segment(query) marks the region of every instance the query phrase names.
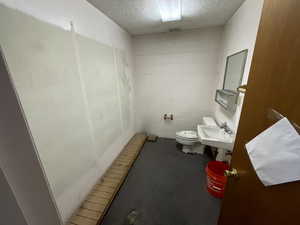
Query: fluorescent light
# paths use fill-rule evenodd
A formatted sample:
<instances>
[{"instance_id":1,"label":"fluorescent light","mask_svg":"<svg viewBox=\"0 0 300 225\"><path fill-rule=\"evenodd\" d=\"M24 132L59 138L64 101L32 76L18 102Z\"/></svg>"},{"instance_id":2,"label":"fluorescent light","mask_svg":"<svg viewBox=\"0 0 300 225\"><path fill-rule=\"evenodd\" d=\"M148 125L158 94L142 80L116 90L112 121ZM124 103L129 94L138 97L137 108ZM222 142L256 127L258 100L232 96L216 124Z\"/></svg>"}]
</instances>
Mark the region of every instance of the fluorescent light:
<instances>
[{"instance_id":1,"label":"fluorescent light","mask_svg":"<svg viewBox=\"0 0 300 225\"><path fill-rule=\"evenodd\" d=\"M159 6L162 22L178 21L181 20L181 0L157 0Z\"/></svg>"}]
</instances>

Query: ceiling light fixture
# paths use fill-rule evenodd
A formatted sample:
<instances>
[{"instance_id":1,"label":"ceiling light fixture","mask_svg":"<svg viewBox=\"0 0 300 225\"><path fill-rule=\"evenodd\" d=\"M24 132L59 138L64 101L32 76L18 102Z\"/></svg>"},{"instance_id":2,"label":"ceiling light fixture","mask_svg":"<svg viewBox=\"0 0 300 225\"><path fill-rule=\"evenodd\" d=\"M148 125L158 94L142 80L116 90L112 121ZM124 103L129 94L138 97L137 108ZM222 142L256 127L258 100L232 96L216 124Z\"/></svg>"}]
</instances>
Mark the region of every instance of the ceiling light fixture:
<instances>
[{"instance_id":1,"label":"ceiling light fixture","mask_svg":"<svg viewBox=\"0 0 300 225\"><path fill-rule=\"evenodd\" d=\"M178 21L182 19L181 12L181 0L157 0L159 6L162 22L165 22Z\"/></svg>"}]
</instances>

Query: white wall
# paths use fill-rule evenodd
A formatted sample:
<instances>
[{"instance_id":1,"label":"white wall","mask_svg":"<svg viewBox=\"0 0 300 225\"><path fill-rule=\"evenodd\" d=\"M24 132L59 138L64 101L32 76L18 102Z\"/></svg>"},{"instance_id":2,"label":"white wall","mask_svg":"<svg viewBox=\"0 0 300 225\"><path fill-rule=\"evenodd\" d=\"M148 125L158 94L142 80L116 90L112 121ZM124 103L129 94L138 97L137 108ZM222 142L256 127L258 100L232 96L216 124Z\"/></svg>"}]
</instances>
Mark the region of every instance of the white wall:
<instances>
[{"instance_id":1,"label":"white wall","mask_svg":"<svg viewBox=\"0 0 300 225\"><path fill-rule=\"evenodd\" d=\"M0 170L0 194L1 200L0 204L1 214L1 218L0 225L12 224L16 225L19 224L24 225L27 223L21 210L13 193L1 169Z\"/></svg>"},{"instance_id":2,"label":"white wall","mask_svg":"<svg viewBox=\"0 0 300 225\"><path fill-rule=\"evenodd\" d=\"M27 225L38 225L42 224L49 225L60 225L61 221L55 203L54 205L53 196L48 186L44 171L40 163L40 159L38 155L30 132L28 129L28 124L24 116L23 110L20 104L19 97L16 92L12 81L12 77L8 70L7 63L6 65L1 49L0 62L0 105L4 106L0 112L0 163L1 177L0 181L1 185L0 191L1 199L0 203L1 213L0 225L13 224L13 220L20 220L14 224ZM14 217L11 221L4 223L5 219L10 217ZM5 212L10 209L15 211Z\"/></svg>"},{"instance_id":3,"label":"white wall","mask_svg":"<svg viewBox=\"0 0 300 225\"><path fill-rule=\"evenodd\" d=\"M222 89L225 70L226 61L226 57L242 50L248 49L248 55L244 73L243 77L242 84L246 84L247 82L252 59L260 18L263 4L263 0L246 0L227 23L224 28L224 32L222 35L222 45L220 59L219 63L217 81L217 85L216 89ZM237 111L233 114L226 111L219 105L215 103L215 108L214 113L216 118L219 123L225 122L226 121L231 128L236 131L238 124L242 108L243 100L243 94L240 94L238 101Z\"/></svg>"},{"instance_id":4,"label":"white wall","mask_svg":"<svg viewBox=\"0 0 300 225\"><path fill-rule=\"evenodd\" d=\"M148 35L135 36L133 40L135 60L135 70L134 74L135 78L136 93L137 125L138 130L146 131L163 137L174 138L176 131L187 129L196 129L197 124L201 122L201 117L213 114L213 102L217 69L216 65L218 61L220 42L222 27L214 27L214 28ZM164 121L163 118L164 113L174 113L174 121Z\"/></svg>"},{"instance_id":5,"label":"white wall","mask_svg":"<svg viewBox=\"0 0 300 225\"><path fill-rule=\"evenodd\" d=\"M102 52L91 52L97 57L108 49L105 56L114 61L113 65L103 63L104 67L88 71L92 73L97 69L102 71L110 67L108 76L123 73L128 82L132 82L131 77L132 59L131 36L85 0L78 0L74 1L62 0L42 1L38 0L22 1L0 0L5 5L35 17L37 20L28 18L13 11L5 15L10 15L11 23L6 26L4 23L6 18L1 19L6 30L0 34L3 48L22 102L29 125L36 143L52 190L60 212L65 222L68 218L79 205L96 181L104 172L123 147L134 133L133 114L133 93L127 96L123 96L125 87L119 82L117 86L120 104L124 106L123 102L130 102L130 124L121 124L122 131L103 149L92 140L89 117L95 120L103 118L101 107L97 109L92 105L96 100L84 93L84 88L91 88L85 85L91 84L86 72L86 65L91 67L97 64L96 57L91 61L85 61L86 57L79 58L84 54L83 49L84 43L79 41L83 38L86 43L93 44L99 48ZM70 183L63 176L63 172L59 173L59 168L63 169L72 168L70 175L81 174ZM26 57L26 51L17 52L24 49L26 44L31 47L30 56ZM75 30L79 35L70 32L70 21L74 23ZM104 97L98 102L108 105L112 102ZM35 33L38 26L39 31L35 36L44 38L34 44ZM97 134L106 134L112 130L98 130ZM121 58L125 58L126 67L120 66ZM119 117L123 122L125 115L120 107L121 113ZM53 149L61 149L61 154L55 155ZM55 26L65 29L65 33L59 31ZM50 105L55 103L58 110L54 110ZM22 41L23 34L30 42ZM46 136L41 134L49 134L48 145ZM45 119L46 113L49 113L49 120ZM71 40L72 36L76 39L74 44ZM59 124L55 119L61 120L61 128ZM110 121L103 121L109 127ZM41 130L41 124L48 125ZM61 43L65 43L60 50L59 47ZM41 24L38 20L43 20L45 24ZM11 39L6 35L13 34ZM25 18L23 24L20 18ZM57 31L57 36L51 34ZM36 60L38 66L33 65ZM62 126L69 123L69 127ZM55 76L46 76L51 73ZM71 155L73 158L64 158ZM47 23L55 25L51 27ZM60 142L65 146L59 146ZM79 146L83 146L81 152ZM94 93L99 95L99 91ZM53 138L57 136L62 138Z\"/></svg>"},{"instance_id":6,"label":"white wall","mask_svg":"<svg viewBox=\"0 0 300 225\"><path fill-rule=\"evenodd\" d=\"M130 53L131 38L129 34L100 11L84 0L75 0L71 1L67 0L28 0L24 1L16 0L0 0L0 2L9 7L17 9L45 22L55 25L67 30L70 30L70 21L73 21L76 27L76 31L81 34L96 40L102 43L129 51Z\"/></svg>"}]
</instances>

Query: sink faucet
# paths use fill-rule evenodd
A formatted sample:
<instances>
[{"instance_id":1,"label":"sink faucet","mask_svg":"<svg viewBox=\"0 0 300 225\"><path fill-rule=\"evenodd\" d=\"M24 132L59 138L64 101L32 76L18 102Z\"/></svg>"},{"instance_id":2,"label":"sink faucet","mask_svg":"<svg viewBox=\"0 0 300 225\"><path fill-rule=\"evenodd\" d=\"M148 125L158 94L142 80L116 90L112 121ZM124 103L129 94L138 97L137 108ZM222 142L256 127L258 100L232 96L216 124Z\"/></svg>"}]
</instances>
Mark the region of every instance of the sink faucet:
<instances>
[{"instance_id":1,"label":"sink faucet","mask_svg":"<svg viewBox=\"0 0 300 225\"><path fill-rule=\"evenodd\" d=\"M233 132L228 126L226 122L225 122L221 124L220 127L220 128L224 129L225 132L230 135L234 133Z\"/></svg>"}]
</instances>

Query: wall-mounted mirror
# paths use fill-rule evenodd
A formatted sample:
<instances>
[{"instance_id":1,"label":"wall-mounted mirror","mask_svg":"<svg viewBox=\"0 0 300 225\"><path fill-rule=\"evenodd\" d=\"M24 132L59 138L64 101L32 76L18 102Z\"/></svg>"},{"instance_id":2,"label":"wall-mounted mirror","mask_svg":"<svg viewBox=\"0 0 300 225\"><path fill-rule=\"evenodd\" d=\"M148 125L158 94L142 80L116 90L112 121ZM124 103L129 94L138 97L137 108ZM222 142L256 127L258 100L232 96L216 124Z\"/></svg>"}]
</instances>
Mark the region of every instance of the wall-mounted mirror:
<instances>
[{"instance_id":1,"label":"wall-mounted mirror","mask_svg":"<svg viewBox=\"0 0 300 225\"><path fill-rule=\"evenodd\" d=\"M223 88L224 90L237 91L237 89L241 84L244 72L248 51L247 49L242 51L241 51L227 57L226 64L224 79Z\"/></svg>"},{"instance_id":2,"label":"wall-mounted mirror","mask_svg":"<svg viewBox=\"0 0 300 225\"><path fill-rule=\"evenodd\" d=\"M242 51L241 51L227 57L226 61L226 65L223 85L223 89L221 90L217 90L216 93L215 97L215 101L219 104L226 110L231 112L235 112L237 105L237 100L238 94L237 90L238 88L241 84L244 72L248 51L247 49Z\"/></svg>"}]
</instances>

